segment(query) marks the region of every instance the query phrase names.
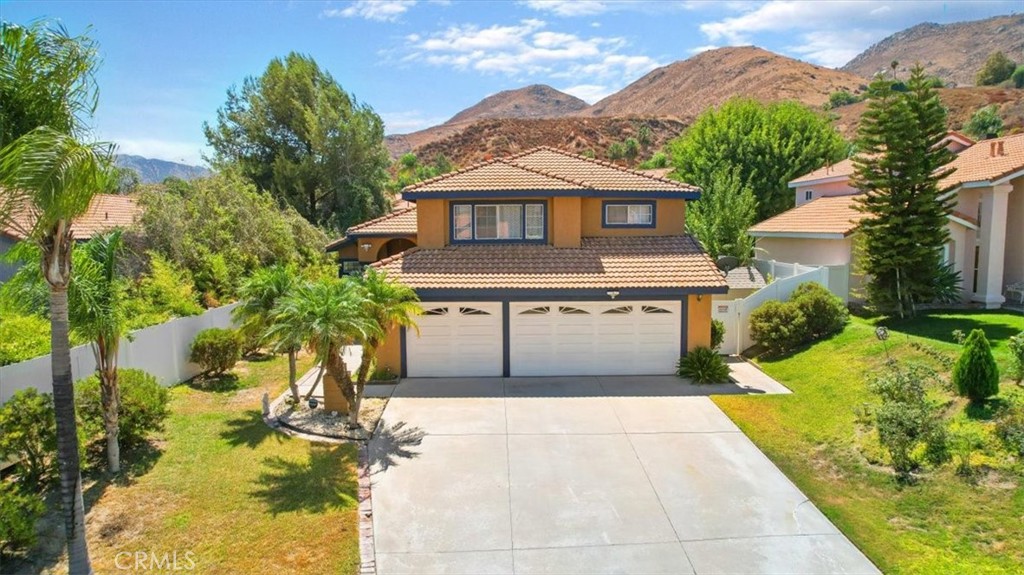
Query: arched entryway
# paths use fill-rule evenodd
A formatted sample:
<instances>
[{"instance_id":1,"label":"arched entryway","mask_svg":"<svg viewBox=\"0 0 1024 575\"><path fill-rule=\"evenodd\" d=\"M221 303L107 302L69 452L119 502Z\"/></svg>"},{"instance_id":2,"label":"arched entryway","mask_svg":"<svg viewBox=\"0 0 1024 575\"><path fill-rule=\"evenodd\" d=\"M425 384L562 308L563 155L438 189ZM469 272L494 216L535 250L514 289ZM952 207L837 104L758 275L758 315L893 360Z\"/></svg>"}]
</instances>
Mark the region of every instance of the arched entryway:
<instances>
[{"instance_id":1,"label":"arched entryway","mask_svg":"<svg viewBox=\"0 0 1024 575\"><path fill-rule=\"evenodd\" d=\"M377 254L377 260L396 255L409 249L417 245L412 240L405 238L395 238L382 245Z\"/></svg>"}]
</instances>

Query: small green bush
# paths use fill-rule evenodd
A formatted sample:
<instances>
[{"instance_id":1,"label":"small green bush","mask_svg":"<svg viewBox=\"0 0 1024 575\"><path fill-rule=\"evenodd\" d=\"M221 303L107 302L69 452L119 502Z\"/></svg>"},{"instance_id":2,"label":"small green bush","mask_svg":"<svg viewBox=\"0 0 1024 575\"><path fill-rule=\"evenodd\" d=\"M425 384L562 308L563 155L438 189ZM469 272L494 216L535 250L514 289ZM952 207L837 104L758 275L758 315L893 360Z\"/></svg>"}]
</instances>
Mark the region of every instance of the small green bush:
<instances>
[{"instance_id":1,"label":"small green bush","mask_svg":"<svg viewBox=\"0 0 1024 575\"><path fill-rule=\"evenodd\" d=\"M34 315L18 315L5 313L4 317L0 318L0 366L16 363L45 355L50 352L50 322L45 318Z\"/></svg>"},{"instance_id":2,"label":"small green bush","mask_svg":"<svg viewBox=\"0 0 1024 575\"><path fill-rule=\"evenodd\" d=\"M35 524L45 511L44 501L38 495L18 488L16 484L0 479L0 562L2 557L13 552L28 550L36 543L36 533Z\"/></svg>"},{"instance_id":3,"label":"small green bush","mask_svg":"<svg viewBox=\"0 0 1024 575\"><path fill-rule=\"evenodd\" d=\"M1024 331L1017 335L1010 337L1008 341L1008 346L1010 353L1010 367L1009 376L1019 385L1024 379Z\"/></svg>"},{"instance_id":4,"label":"small green bush","mask_svg":"<svg viewBox=\"0 0 1024 575\"><path fill-rule=\"evenodd\" d=\"M805 339L807 331L806 324L806 318L797 305L791 302L780 302L775 300L766 302L751 313L750 320L750 334L752 339L764 347L766 352L771 355L778 355L792 350L801 344Z\"/></svg>"},{"instance_id":5,"label":"small green bush","mask_svg":"<svg viewBox=\"0 0 1024 575\"><path fill-rule=\"evenodd\" d=\"M856 103L861 101L861 98L845 90L839 90L841 91L834 92L829 95L829 101L827 107L828 109L832 109Z\"/></svg>"},{"instance_id":6,"label":"small green bush","mask_svg":"<svg viewBox=\"0 0 1024 575\"><path fill-rule=\"evenodd\" d=\"M706 347L697 347L679 359L677 366L677 376L688 378L699 384L724 383L729 381L730 369L721 356L713 349Z\"/></svg>"},{"instance_id":7,"label":"small green bush","mask_svg":"<svg viewBox=\"0 0 1024 575\"><path fill-rule=\"evenodd\" d=\"M725 324L721 321L713 318L711 328L711 349L718 351L725 339Z\"/></svg>"},{"instance_id":8,"label":"small green bush","mask_svg":"<svg viewBox=\"0 0 1024 575\"><path fill-rule=\"evenodd\" d=\"M175 267L169 260L151 251L150 256L150 273L142 279L140 287L141 296L154 308L163 311L168 311L175 316L184 317L201 314L203 310L198 304L192 281L188 273Z\"/></svg>"},{"instance_id":9,"label":"small green bush","mask_svg":"<svg viewBox=\"0 0 1024 575\"><path fill-rule=\"evenodd\" d=\"M849 312L841 298L833 294L826 288L815 282L806 282L797 287L791 296L791 301L796 304L806 319L806 328L805 341L811 341L829 336L842 331L849 319Z\"/></svg>"},{"instance_id":10,"label":"small green bush","mask_svg":"<svg viewBox=\"0 0 1024 575\"><path fill-rule=\"evenodd\" d=\"M204 373L219 375L231 370L241 358L243 341L237 330L216 328L200 331L191 345L190 361L199 365Z\"/></svg>"},{"instance_id":11,"label":"small green bush","mask_svg":"<svg viewBox=\"0 0 1024 575\"><path fill-rule=\"evenodd\" d=\"M1024 64L1016 68L1011 77L1014 87L1019 89L1024 88Z\"/></svg>"},{"instance_id":12,"label":"small green bush","mask_svg":"<svg viewBox=\"0 0 1024 575\"><path fill-rule=\"evenodd\" d=\"M999 375L997 366L988 341L982 329L974 329L968 336L964 343L964 348L954 367L953 374L953 382L960 396L966 397L973 403L979 403L990 397L997 395L999 390Z\"/></svg>"},{"instance_id":13,"label":"small green bush","mask_svg":"<svg viewBox=\"0 0 1024 575\"><path fill-rule=\"evenodd\" d=\"M169 394L168 390L160 385L154 376L142 370L134 369L118 369L118 387L120 392L119 427L118 437L122 448L129 448L143 444L149 433L162 430L164 421L169 414L168 404ZM95 374L75 384L76 398L76 410L83 429L89 439L98 439L104 435L103 416L99 377Z\"/></svg>"},{"instance_id":14,"label":"small green bush","mask_svg":"<svg viewBox=\"0 0 1024 575\"><path fill-rule=\"evenodd\" d=\"M42 484L56 473L56 430L54 404L50 394L42 394L32 387L15 393L0 409L0 460L16 459L20 462L17 468L20 480L32 489Z\"/></svg>"},{"instance_id":15,"label":"small green bush","mask_svg":"<svg viewBox=\"0 0 1024 575\"><path fill-rule=\"evenodd\" d=\"M1024 398L1017 397L1013 399L997 413L995 420L995 433L1002 441L1008 450L1020 457L1024 457Z\"/></svg>"},{"instance_id":16,"label":"small green bush","mask_svg":"<svg viewBox=\"0 0 1024 575\"><path fill-rule=\"evenodd\" d=\"M977 74L975 80L977 85L982 86L997 85L1010 78L1017 68L1016 64L1000 51L991 53L981 69Z\"/></svg>"}]
</instances>

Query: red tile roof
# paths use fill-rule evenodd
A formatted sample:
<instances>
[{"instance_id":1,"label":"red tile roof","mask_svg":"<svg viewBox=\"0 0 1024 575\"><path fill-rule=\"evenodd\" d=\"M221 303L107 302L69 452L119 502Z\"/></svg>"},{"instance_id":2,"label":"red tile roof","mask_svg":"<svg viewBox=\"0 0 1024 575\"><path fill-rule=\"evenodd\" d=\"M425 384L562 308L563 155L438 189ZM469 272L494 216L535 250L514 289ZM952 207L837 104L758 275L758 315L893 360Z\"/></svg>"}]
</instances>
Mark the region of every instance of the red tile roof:
<instances>
[{"instance_id":1,"label":"red tile roof","mask_svg":"<svg viewBox=\"0 0 1024 575\"><path fill-rule=\"evenodd\" d=\"M854 167L852 159L848 158L833 164L824 166L789 182L790 188L797 184L812 182L828 178L839 177L849 177L853 175L854 171Z\"/></svg>"},{"instance_id":2,"label":"red tile roof","mask_svg":"<svg viewBox=\"0 0 1024 575\"><path fill-rule=\"evenodd\" d=\"M786 233L813 234L836 234L844 236L851 234L858 224L867 215L856 209L856 195L821 197L770 218L751 227L749 231L753 236Z\"/></svg>"},{"instance_id":3,"label":"red tile roof","mask_svg":"<svg viewBox=\"0 0 1024 575\"><path fill-rule=\"evenodd\" d=\"M692 236L642 236L638 237L583 237L581 248L558 248L547 245L504 244L500 245L456 245L438 249L414 248L372 265L415 289L566 289L693 288L722 292L726 286L725 277Z\"/></svg>"},{"instance_id":4,"label":"red tile roof","mask_svg":"<svg viewBox=\"0 0 1024 575\"><path fill-rule=\"evenodd\" d=\"M512 156L483 162L406 187L404 193L451 191L511 191L518 190L563 191L606 190L611 191L650 191L687 193L700 192L694 186L548 147L540 147Z\"/></svg>"},{"instance_id":5,"label":"red tile roof","mask_svg":"<svg viewBox=\"0 0 1024 575\"><path fill-rule=\"evenodd\" d=\"M93 198L86 212L74 221L72 225L72 235L75 240L85 240L104 232L117 228L127 228L132 226L143 210L133 197L108 194L97 194ZM15 217L16 225L4 227L0 232L19 240L26 238L25 232L32 227L33 216L26 212Z\"/></svg>"},{"instance_id":6,"label":"red tile roof","mask_svg":"<svg viewBox=\"0 0 1024 575\"><path fill-rule=\"evenodd\" d=\"M353 238L363 236L408 236L417 234L417 214L415 204L404 202L410 206L397 209L386 215L348 228L344 236L331 242L324 249L329 252L352 240Z\"/></svg>"},{"instance_id":7,"label":"red tile roof","mask_svg":"<svg viewBox=\"0 0 1024 575\"><path fill-rule=\"evenodd\" d=\"M962 151L950 165L956 170L939 184L941 189L948 189L964 183L977 182L994 182L1024 169L1024 133L1016 135L982 141ZM1002 155L997 151L1002 145Z\"/></svg>"}]
</instances>

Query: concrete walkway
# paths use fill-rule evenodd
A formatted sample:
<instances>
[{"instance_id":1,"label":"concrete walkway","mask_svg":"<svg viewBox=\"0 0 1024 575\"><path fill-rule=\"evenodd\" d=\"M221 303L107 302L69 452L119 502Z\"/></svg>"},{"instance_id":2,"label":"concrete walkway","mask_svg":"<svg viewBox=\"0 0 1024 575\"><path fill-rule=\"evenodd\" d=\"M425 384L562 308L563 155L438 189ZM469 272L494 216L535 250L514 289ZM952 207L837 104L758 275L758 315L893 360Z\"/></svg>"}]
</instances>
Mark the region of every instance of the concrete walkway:
<instances>
[{"instance_id":1,"label":"concrete walkway","mask_svg":"<svg viewBox=\"0 0 1024 575\"><path fill-rule=\"evenodd\" d=\"M580 377L566 378L406 380L397 386L368 450L372 474L373 520L378 573L423 573L878 573L875 568L705 395L709 392L750 393L738 385L690 386L673 377Z\"/></svg>"}]
</instances>

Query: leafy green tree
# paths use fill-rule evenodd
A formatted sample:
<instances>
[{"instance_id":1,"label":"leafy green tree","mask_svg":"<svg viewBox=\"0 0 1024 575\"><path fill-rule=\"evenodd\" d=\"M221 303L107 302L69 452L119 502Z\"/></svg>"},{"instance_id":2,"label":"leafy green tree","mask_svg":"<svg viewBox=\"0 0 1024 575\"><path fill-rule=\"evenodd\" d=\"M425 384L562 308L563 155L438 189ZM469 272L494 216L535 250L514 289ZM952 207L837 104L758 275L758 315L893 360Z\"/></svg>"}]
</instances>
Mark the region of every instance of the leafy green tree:
<instances>
[{"instance_id":1,"label":"leafy green tree","mask_svg":"<svg viewBox=\"0 0 1024 575\"><path fill-rule=\"evenodd\" d=\"M389 181L386 187L390 192L397 193L407 186L428 179L453 171L455 168L444 154L438 154L432 163L427 164L421 163L418 157L412 153L406 153L396 161L392 168L394 175Z\"/></svg>"},{"instance_id":2,"label":"leafy green tree","mask_svg":"<svg viewBox=\"0 0 1024 575\"><path fill-rule=\"evenodd\" d=\"M374 361L378 350L391 330L404 327L416 328L414 318L422 312L417 294L409 287L391 280L384 274L369 267L358 281L361 289L362 307L361 314L372 327L362 338L362 355L355 382L354 403L350 411L350 426L357 427L357 417L366 382L371 376Z\"/></svg>"},{"instance_id":3,"label":"leafy green tree","mask_svg":"<svg viewBox=\"0 0 1024 575\"><path fill-rule=\"evenodd\" d=\"M62 506L70 574L92 573L85 531L80 460L71 371L67 294L71 278L71 222L86 211L95 192L110 188L109 170L113 153L109 145L80 142L88 133L88 122L99 98L94 74L98 63L96 45L87 37L71 37L62 29L42 22L28 28L0 22L0 226L18 229L41 250L40 265L50 290L51 353L52 383L57 424L57 448ZM26 212L34 216L27 221L21 218Z\"/></svg>"},{"instance_id":4,"label":"leafy green tree","mask_svg":"<svg viewBox=\"0 0 1024 575\"><path fill-rule=\"evenodd\" d=\"M673 164L682 180L703 188L708 186L714 174L721 170L737 170L741 183L751 188L758 203L757 219L762 220L794 207L794 195L787 185L790 180L846 156L848 146L827 118L821 113L795 102L762 103L746 99L732 99L716 109L710 109L701 114L693 125L668 145Z\"/></svg>"},{"instance_id":5,"label":"leafy green tree","mask_svg":"<svg viewBox=\"0 0 1024 575\"><path fill-rule=\"evenodd\" d=\"M656 152L647 160L641 163L638 167L640 169L653 169L670 167L669 157L663 152Z\"/></svg>"},{"instance_id":6,"label":"leafy green tree","mask_svg":"<svg viewBox=\"0 0 1024 575\"><path fill-rule=\"evenodd\" d=\"M980 86L986 86L997 85L1012 77L1016 69L1016 64L1011 60L1001 51L998 51L990 54L982 68L978 72L975 79L976 84Z\"/></svg>"},{"instance_id":7,"label":"leafy green tree","mask_svg":"<svg viewBox=\"0 0 1024 575\"><path fill-rule=\"evenodd\" d=\"M302 399L297 386L297 354L302 345L301 341L279 339L275 341L269 339L268 334L273 324L275 308L278 302L292 291L298 285L299 279L292 269L284 266L277 265L258 270L247 280L243 283L239 291L240 304L233 312L233 316L244 339L254 339L260 344L273 343L275 351L284 351L289 357L289 388L296 404Z\"/></svg>"},{"instance_id":8,"label":"leafy green tree","mask_svg":"<svg viewBox=\"0 0 1024 575\"><path fill-rule=\"evenodd\" d=\"M953 369L953 382L962 397L967 397L972 403L979 403L990 397L997 395L999 391L999 374L997 365L991 351L990 345L982 329L973 329L964 342L963 350Z\"/></svg>"},{"instance_id":9,"label":"leafy green tree","mask_svg":"<svg viewBox=\"0 0 1024 575\"><path fill-rule=\"evenodd\" d=\"M1022 65L1017 67L1011 76L1011 79L1013 82L1014 87L1019 89L1024 88L1024 65Z\"/></svg>"},{"instance_id":10,"label":"leafy green tree","mask_svg":"<svg viewBox=\"0 0 1024 575\"><path fill-rule=\"evenodd\" d=\"M274 58L261 77L246 77L241 90L230 89L215 125L204 124L205 135L214 152L213 163L219 167L233 164L261 190L269 191L277 200L293 207L309 221L338 231L387 211L390 203L383 189L387 179L388 154L383 143L383 121L370 107L357 101L310 57L291 52L285 59Z\"/></svg>"},{"instance_id":11,"label":"leafy green tree","mask_svg":"<svg viewBox=\"0 0 1024 575\"><path fill-rule=\"evenodd\" d=\"M946 135L946 114L934 89L928 85L922 67L913 68L906 93L893 92L890 81L877 77L869 89L869 102L858 130L857 145L859 153L854 159L854 186L867 193L858 196L859 209L869 215L860 224L864 250L861 264L868 277L866 291L869 302L883 310L894 310L902 317L915 315L915 304L935 300L939 275L943 273L942 248L950 238L945 224L952 209L952 200L940 198L939 181L952 172L946 166L955 156L941 144Z\"/></svg>"},{"instance_id":12,"label":"leafy green tree","mask_svg":"<svg viewBox=\"0 0 1024 575\"><path fill-rule=\"evenodd\" d=\"M1003 129L1004 123L998 112L997 105L992 105L980 109L975 112L970 119L964 126L964 131L969 135L977 140L982 140L1000 135Z\"/></svg>"},{"instance_id":13,"label":"leafy green tree","mask_svg":"<svg viewBox=\"0 0 1024 575\"><path fill-rule=\"evenodd\" d=\"M138 172L134 169L127 167L119 167L115 166L113 169L116 182L116 193L123 195L131 194L136 192L141 184L141 179Z\"/></svg>"},{"instance_id":14,"label":"leafy green tree","mask_svg":"<svg viewBox=\"0 0 1024 575\"><path fill-rule=\"evenodd\" d=\"M379 327L370 322L363 312L364 296L358 283L350 279L324 278L317 281L302 284L278 302L274 314L274 323L269 332L269 337L286 341L301 341L314 355L317 363L323 366L329 376L333 379L350 406L349 422L357 421L358 413L355 409L356 399L356 386L342 356L344 347L373 336L379 336Z\"/></svg>"},{"instance_id":15,"label":"leafy green tree","mask_svg":"<svg viewBox=\"0 0 1024 575\"><path fill-rule=\"evenodd\" d=\"M724 255L736 257L748 264L752 257L753 245L747 230L754 222L756 215L756 202L752 189L741 181L738 168L730 170L723 168L712 175L703 189L701 198L689 205L686 214L687 229L700 240L707 252L714 258Z\"/></svg>"}]
</instances>

